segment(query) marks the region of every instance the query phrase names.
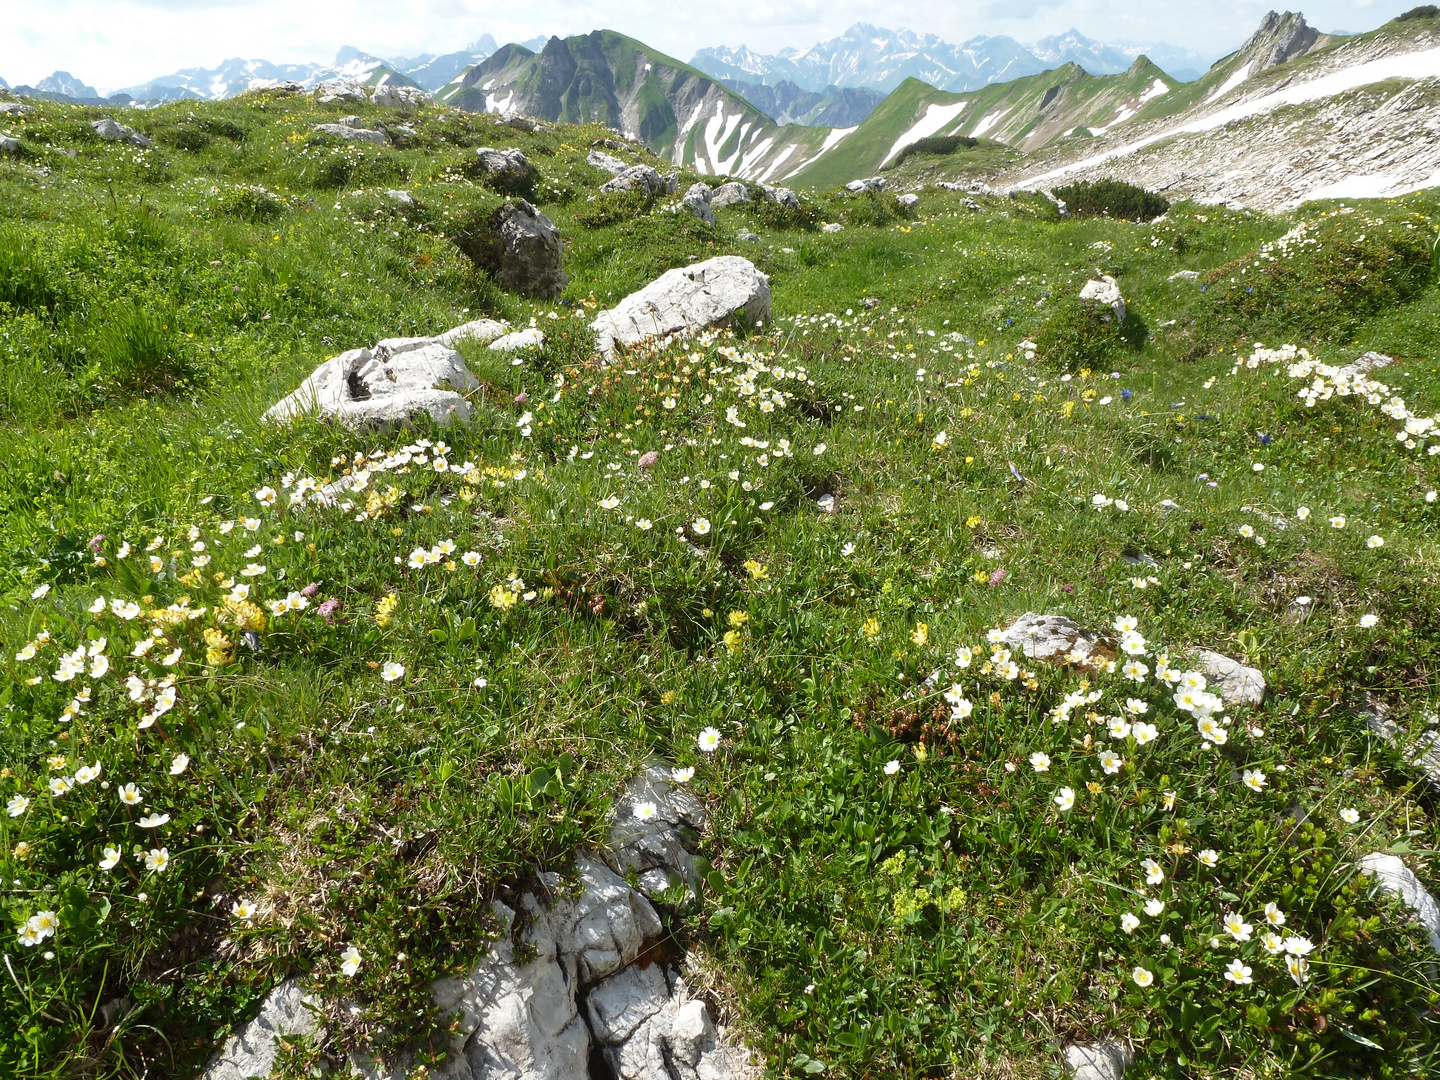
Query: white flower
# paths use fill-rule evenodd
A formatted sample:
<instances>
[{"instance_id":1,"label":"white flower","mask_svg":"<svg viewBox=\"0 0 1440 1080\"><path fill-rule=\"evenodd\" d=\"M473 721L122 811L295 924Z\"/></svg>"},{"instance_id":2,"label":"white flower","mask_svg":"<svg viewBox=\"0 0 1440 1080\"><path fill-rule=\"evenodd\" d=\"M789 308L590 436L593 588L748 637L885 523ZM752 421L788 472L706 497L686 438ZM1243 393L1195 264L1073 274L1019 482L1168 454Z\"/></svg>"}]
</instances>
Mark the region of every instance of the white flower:
<instances>
[{"instance_id":1,"label":"white flower","mask_svg":"<svg viewBox=\"0 0 1440 1080\"><path fill-rule=\"evenodd\" d=\"M612 510L616 508L620 505L620 501L618 497L612 495L599 501L600 508L608 510Z\"/></svg>"},{"instance_id":2,"label":"white flower","mask_svg":"<svg viewBox=\"0 0 1440 1080\"><path fill-rule=\"evenodd\" d=\"M1288 972L1297 985L1303 986L1308 979L1308 963L1302 956L1287 955L1286 960L1286 967Z\"/></svg>"},{"instance_id":3,"label":"white flower","mask_svg":"<svg viewBox=\"0 0 1440 1080\"><path fill-rule=\"evenodd\" d=\"M1299 506L1296 511L1296 515L1297 519L1303 521L1308 519L1311 512L1309 508L1305 506Z\"/></svg>"},{"instance_id":4,"label":"white flower","mask_svg":"<svg viewBox=\"0 0 1440 1080\"><path fill-rule=\"evenodd\" d=\"M1375 627L1380 622L1378 615L1371 613L1367 613L1360 618L1359 622L1359 626L1363 628L1368 629Z\"/></svg>"},{"instance_id":5,"label":"white flower","mask_svg":"<svg viewBox=\"0 0 1440 1080\"><path fill-rule=\"evenodd\" d=\"M380 675L385 682L393 682L403 677L406 669L403 664L395 661L390 661L385 664Z\"/></svg>"},{"instance_id":6,"label":"white flower","mask_svg":"<svg viewBox=\"0 0 1440 1080\"><path fill-rule=\"evenodd\" d=\"M74 779L78 783L82 785L87 784L100 777L102 769L100 762L96 761L93 766L81 765L76 771Z\"/></svg>"},{"instance_id":7,"label":"white flower","mask_svg":"<svg viewBox=\"0 0 1440 1080\"><path fill-rule=\"evenodd\" d=\"M1075 799L1075 792L1071 787L1067 786L1061 788L1057 794L1053 797L1053 801L1060 811L1067 812L1073 808Z\"/></svg>"},{"instance_id":8,"label":"white flower","mask_svg":"<svg viewBox=\"0 0 1440 1080\"><path fill-rule=\"evenodd\" d=\"M253 902L244 898L239 898L232 906L232 915L236 918L242 921L248 921L252 919L256 913L256 908Z\"/></svg>"},{"instance_id":9,"label":"white flower","mask_svg":"<svg viewBox=\"0 0 1440 1080\"><path fill-rule=\"evenodd\" d=\"M1153 918L1158 916L1164 911L1165 905L1164 901L1157 898L1152 898L1145 903L1144 910L1146 915Z\"/></svg>"},{"instance_id":10,"label":"white flower","mask_svg":"<svg viewBox=\"0 0 1440 1080\"><path fill-rule=\"evenodd\" d=\"M1124 634L1138 630L1138 620L1132 616L1126 615L1115 618L1112 624L1117 633Z\"/></svg>"},{"instance_id":11,"label":"white flower","mask_svg":"<svg viewBox=\"0 0 1440 1080\"><path fill-rule=\"evenodd\" d=\"M645 518L638 518L634 523L636 527L642 531L649 531L653 526L651 519Z\"/></svg>"},{"instance_id":12,"label":"white flower","mask_svg":"<svg viewBox=\"0 0 1440 1080\"><path fill-rule=\"evenodd\" d=\"M1343 529L1346 524L1346 519L1344 515L1335 515L1328 519L1332 528L1339 529Z\"/></svg>"},{"instance_id":13,"label":"white flower","mask_svg":"<svg viewBox=\"0 0 1440 1080\"><path fill-rule=\"evenodd\" d=\"M118 796L123 805L139 805L142 801L142 793L134 783L126 783L119 788L118 792Z\"/></svg>"},{"instance_id":14,"label":"white flower","mask_svg":"<svg viewBox=\"0 0 1440 1080\"><path fill-rule=\"evenodd\" d=\"M951 718L954 720L962 720L967 718L973 713L973 703L962 697L952 703Z\"/></svg>"},{"instance_id":15,"label":"white flower","mask_svg":"<svg viewBox=\"0 0 1440 1080\"><path fill-rule=\"evenodd\" d=\"M265 574L267 569L265 565L252 562L240 571L242 577L256 577Z\"/></svg>"},{"instance_id":16,"label":"white flower","mask_svg":"<svg viewBox=\"0 0 1440 1080\"><path fill-rule=\"evenodd\" d=\"M167 848L163 847L147 851L145 855L145 863L146 869L152 872L162 872L167 868L170 861L170 855Z\"/></svg>"},{"instance_id":17,"label":"white flower","mask_svg":"<svg viewBox=\"0 0 1440 1080\"><path fill-rule=\"evenodd\" d=\"M8 801L6 807L8 815L13 818L17 818L23 816L26 812L30 804L30 800L25 795L17 794L11 797Z\"/></svg>"},{"instance_id":18,"label":"white flower","mask_svg":"<svg viewBox=\"0 0 1440 1080\"><path fill-rule=\"evenodd\" d=\"M357 972L361 962L361 954L355 946L350 945L341 953L341 972L348 977L353 977Z\"/></svg>"},{"instance_id":19,"label":"white flower","mask_svg":"<svg viewBox=\"0 0 1440 1080\"><path fill-rule=\"evenodd\" d=\"M1110 737L1114 739L1123 739L1128 737L1131 733L1132 729L1132 725L1127 721L1121 717L1110 717L1107 723L1107 729Z\"/></svg>"},{"instance_id":20,"label":"white flower","mask_svg":"<svg viewBox=\"0 0 1440 1080\"><path fill-rule=\"evenodd\" d=\"M137 823L140 827L148 829L156 828L169 822L170 816L166 813L153 813L140 819Z\"/></svg>"},{"instance_id":21,"label":"white flower","mask_svg":"<svg viewBox=\"0 0 1440 1080\"><path fill-rule=\"evenodd\" d=\"M1133 933L1134 930L1140 926L1140 919L1132 913L1127 912L1121 916L1120 922L1121 928L1127 934Z\"/></svg>"},{"instance_id":22,"label":"white flower","mask_svg":"<svg viewBox=\"0 0 1440 1080\"><path fill-rule=\"evenodd\" d=\"M274 505L278 493L271 487L265 486L255 492L254 498L263 506L269 507Z\"/></svg>"},{"instance_id":23,"label":"white flower","mask_svg":"<svg viewBox=\"0 0 1440 1080\"><path fill-rule=\"evenodd\" d=\"M1263 790L1267 782L1265 773L1261 769L1250 770L1248 769L1243 772L1242 779L1244 784L1252 790L1258 792Z\"/></svg>"},{"instance_id":24,"label":"white flower","mask_svg":"<svg viewBox=\"0 0 1440 1080\"><path fill-rule=\"evenodd\" d=\"M1286 916L1273 901L1265 905L1264 912L1264 916L1268 925L1276 927L1284 926L1286 920Z\"/></svg>"},{"instance_id":25,"label":"white flower","mask_svg":"<svg viewBox=\"0 0 1440 1080\"><path fill-rule=\"evenodd\" d=\"M91 603L87 610L92 614L102 614L105 610L107 605L105 598L101 596Z\"/></svg>"},{"instance_id":26,"label":"white flower","mask_svg":"<svg viewBox=\"0 0 1440 1080\"><path fill-rule=\"evenodd\" d=\"M1101 752L1099 756L1100 762L1103 770L1106 775L1112 775L1119 771L1124 764L1123 759L1109 749Z\"/></svg>"},{"instance_id":27,"label":"white flower","mask_svg":"<svg viewBox=\"0 0 1440 1080\"><path fill-rule=\"evenodd\" d=\"M1243 942L1250 939L1253 927L1244 921L1243 917L1237 913L1233 912L1225 916L1223 924L1225 930L1234 940Z\"/></svg>"},{"instance_id":28,"label":"white flower","mask_svg":"<svg viewBox=\"0 0 1440 1080\"><path fill-rule=\"evenodd\" d=\"M1313 943L1303 936L1292 936L1284 939L1284 948L1287 954L1295 956L1305 956L1312 952L1314 947Z\"/></svg>"},{"instance_id":29,"label":"white flower","mask_svg":"<svg viewBox=\"0 0 1440 1080\"><path fill-rule=\"evenodd\" d=\"M1346 824L1354 824L1358 823L1360 816L1359 812L1353 808L1342 808L1339 812L1340 817Z\"/></svg>"},{"instance_id":30,"label":"white flower","mask_svg":"<svg viewBox=\"0 0 1440 1080\"><path fill-rule=\"evenodd\" d=\"M1383 546L1385 542L1383 538L1377 535L1372 535L1367 539L1366 544L1367 548L1376 549Z\"/></svg>"},{"instance_id":31,"label":"white flower","mask_svg":"<svg viewBox=\"0 0 1440 1080\"><path fill-rule=\"evenodd\" d=\"M812 451L815 456L821 456L827 449L827 444L823 443L816 444Z\"/></svg>"},{"instance_id":32,"label":"white flower","mask_svg":"<svg viewBox=\"0 0 1440 1080\"><path fill-rule=\"evenodd\" d=\"M655 803L650 801L644 801L636 804L633 808L632 812L635 819L642 822L650 821L657 816L658 811Z\"/></svg>"},{"instance_id":33,"label":"white flower","mask_svg":"<svg viewBox=\"0 0 1440 1080\"><path fill-rule=\"evenodd\" d=\"M717 749L721 740L721 733L715 727L705 727L697 737L697 745L702 752L711 753Z\"/></svg>"},{"instance_id":34,"label":"white flower","mask_svg":"<svg viewBox=\"0 0 1440 1080\"><path fill-rule=\"evenodd\" d=\"M52 796L57 797L62 796L72 789L73 785L73 779L69 777L51 777L48 783L49 789Z\"/></svg>"},{"instance_id":35,"label":"white flower","mask_svg":"<svg viewBox=\"0 0 1440 1080\"><path fill-rule=\"evenodd\" d=\"M1131 977L1135 984L1142 989L1150 987L1154 981L1154 976L1150 971L1140 966L1134 968Z\"/></svg>"},{"instance_id":36,"label":"white flower","mask_svg":"<svg viewBox=\"0 0 1440 1080\"><path fill-rule=\"evenodd\" d=\"M970 648L962 646L957 649L955 656L955 662L957 667L963 669L967 668L971 665L973 658L973 653Z\"/></svg>"},{"instance_id":37,"label":"white flower","mask_svg":"<svg viewBox=\"0 0 1440 1080\"><path fill-rule=\"evenodd\" d=\"M48 594L51 589L50 584L45 583L36 587L31 594L31 598L35 600L43 599Z\"/></svg>"},{"instance_id":38,"label":"white flower","mask_svg":"<svg viewBox=\"0 0 1440 1080\"><path fill-rule=\"evenodd\" d=\"M1204 866L1209 869L1213 869L1218 865L1219 857L1217 852L1213 849L1203 849L1197 853L1197 860Z\"/></svg>"},{"instance_id":39,"label":"white flower","mask_svg":"<svg viewBox=\"0 0 1440 1080\"><path fill-rule=\"evenodd\" d=\"M885 776L891 776L897 774L900 770L900 761L892 759L886 763L883 769Z\"/></svg>"},{"instance_id":40,"label":"white flower","mask_svg":"<svg viewBox=\"0 0 1440 1080\"><path fill-rule=\"evenodd\" d=\"M110 871L120 860L122 853L120 849L116 847L107 845L103 851L103 857L99 863L99 868L104 871Z\"/></svg>"},{"instance_id":41,"label":"white flower","mask_svg":"<svg viewBox=\"0 0 1440 1080\"><path fill-rule=\"evenodd\" d=\"M1161 884L1165 879L1164 871L1158 863L1152 858L1147 857L1141 864L1145 874L1146 883L1153 886Z\"/></svg>"},{"instance_id":42,"label":"white flower","mask_svg":"<svg viewBox=\"0 0 1440 1080\"><path fill-rule=\"evenodd\" d=\"M1155 740L1158 736L1158 729L1156 725L1143 722L1136 722L1131 729L1137 745L1145 745Z\"/></svg>"},{"instance_id":43,"label":"white flower","mask_svg":"<svg viewBox=\"0 0 1440 1080\"><path fill-rule=\"evenodd\" d=\"M1284 951L1284 946L1283 939L1277 934L1271 932L1263 935L1261 939L1261 944L1270 955L1278 955Z\"/></svg>"},{"instance_id":44,"label":"white flower","mask_svg":"<svg viewBox=\"0 0 1440 1080\"><path fill-rule=\"evenodd\" d=\"M1038 751L1031 754L1029 758L1029 762L1035 772L1045 772L1049 770L1051 763L1049 755Z\"/></svg>"},{"instance_id":45,"label":"white flower","mask_svg":"<svg viewBox=\"0 0 1440 1080\"><path fill-rule=\"evenodd\" d=\"M696 535L701 536L708 534L711 528L709 520L703 517L699 517L694 520L691 525L691 529Z\"/></svg>"},{"instance_id":46,"label":"white flower","mask_svg":"<svg viewBox=\"0 0 1440 1080\"><path fill-rule=\"evenodd\" d=\"M672 768L671 773L671 780L677 783L687 783L692 779L695 773L694 766L680 768Z\"/></svg>"},{"instance_id":47,"label":"white flower","mask_svg":"<svg viewBox=\"0 0 1440 1080\"><path fill-rule=\"evenodd\" d=\"M1223 976L1236 985L1248 985L1252 983L1252 968L1246 965L1238 957L1231 960Z\"/></svg>"}]
</instances>

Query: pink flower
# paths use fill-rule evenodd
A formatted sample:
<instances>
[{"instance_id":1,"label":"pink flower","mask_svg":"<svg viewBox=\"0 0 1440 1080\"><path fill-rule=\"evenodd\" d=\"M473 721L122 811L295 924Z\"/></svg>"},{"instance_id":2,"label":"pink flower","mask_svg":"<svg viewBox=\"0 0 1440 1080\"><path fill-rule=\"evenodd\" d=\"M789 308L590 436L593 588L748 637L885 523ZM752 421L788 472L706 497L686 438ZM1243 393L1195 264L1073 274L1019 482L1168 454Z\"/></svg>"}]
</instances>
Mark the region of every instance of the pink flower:
<instances>
[{"instance_id":1,"label":"pink flower","mask_svg":"<svg viewBox=\"0 0 1440 1080\"><path fill-rule=\"evenodd\" d=\"M318 592L320 587L318 583L313 582L304 586L301 591L301 595L307 598L313 598Z\"/></svg>"},{"instance_id":2,"label":"pink flower","mask_svg":"<svg viewBox=\"0 0 1440 1080\"><path fill-rule=\"evenodd\" d=\"M89 549L93 552L98 552L105 538L105 534L97 534L89 540L88 545Z\"/></svg>"},{"instance_id":3,"label":"pink flower","mask_svg":"<svg viewBox=\"0 0 1440 1080\"><path fill-rule=\"evenodd\" d=\"M658 461L659 451L651 450L641 455L638 461L638 465L643 468L650 468Z\"/></svg>"},{"instance_id":4,"label":"pink flower","mask_svg":"<svg viewBox=\"0 0 1440 1080\"><path fill-rule=\"evenodd\" d=\"M989 587L996 587L1004 580L1007 575L1007 570L1003 568L999 568L992 572L988 580Z\"/></svg>"},{"instance_id":5,"label":"pink flower","mask_svg":"<svg viewBox=\"0 0 1440 1080\"><path fill-rule=\"evenodd\" d=\"M1075 590L1073 585L1067 584L1061 586L1061 591L1067 593L1073 593Z\"/></svg>"},{"instance_id":6,"label":"pink flower","mask_svg":"<svg viewBox=\"0 0 1440 1080\"><path fill-rule=\"evenodd\" d=\"M528 402L528 395L526 392L522 392L514 396L514 403L524 403Z\"/></svg>"},{"instance_id":7,"label":"pink flower","mask_svg":"<svg viewBox=\"0 0 1440 1080\"><path fill-rule=\"evenodd\" d=\"M316 610L319 615L324 618L330 625L334 625L333 615L341 608L341 600L332 598L321 603Z\"/></svg>"}]
</instances>

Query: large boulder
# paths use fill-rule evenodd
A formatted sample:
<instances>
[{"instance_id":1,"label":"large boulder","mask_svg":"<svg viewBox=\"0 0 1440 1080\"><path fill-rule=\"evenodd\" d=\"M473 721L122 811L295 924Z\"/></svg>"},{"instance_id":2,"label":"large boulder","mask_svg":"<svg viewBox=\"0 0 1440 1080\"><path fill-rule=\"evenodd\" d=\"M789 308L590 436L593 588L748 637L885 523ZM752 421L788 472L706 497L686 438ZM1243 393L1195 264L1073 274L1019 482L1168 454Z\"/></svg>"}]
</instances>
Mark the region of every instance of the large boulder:
<instances>
[{"instance_id":1,"label":"large boulder","mask_svg":"<svg viewBox=\"0 0 1440 1080\"><path fill-rule=\"evenodd\" d=\"M355 103L365 103L368 99L363 85L355 80L347 79L337 79L323 82L313 88L319 104L328 104L336 102Z\"/></svg>"},{"instance_id":2,"label":"large boulder","mask_svg":"<svg viewBox=\"0 0 1440 1080\"><path fill-rule=\"evenodd\" d=\"M433 100L430 94L420 88L386 81L376 87L370 102L377 106L405 109L412 109L429 103Z\"/></svg>"},{"instance_id":3,"label":"large boulder","mask_svg":"<svg viewBox=\"0 0 1440 1080\"><path fill-rule=\"evenodd\" d=\"M675 175L662 176L652 167L644 164L628 167L602 186L600 190L609 193L625 191L639 191L651 197L657 197L676 192L677 182Z\"/></svg>"},{"instance_id":4,"label":"large boulder","mask_svg":"<svg viewBox=\"0 0 1440 1080\"><path fill-rule=\"evenodd\" d=\"M897 203L904 211L911 211L917 206L920 200L919 195L912 193L899 194L896 198Z\"/></svg>"},{"instance_id":5,"label":"large boulder","mask_svg":"<svg viewBox=\"0 0 1440 1080\"><path fill-rule=\"evenodd\" d=\"M526 200L518 199L505 204L456 235L456 243L480 270L488 275L501 287L509 290L548 298L558 296L569 282L562 265L564 246L557 229L547 216Z\"/></svg>"},{"instance_id":6,"label":"large boulder","mask_svg":"<svg viewBox=\"0 0 1440 1080\"><path fill-rule=\"evenodd\" d=\"M878 176L852 181L846 185L846 190L854 194L883 192L888 185L888 178Z\"/></svg>"},{"instance_id":7,"label":"large boulder","mask_svg":"<svg viewBox=\"0 0 1440 1080\"><path fill-rule=\"evenodd\" d=\"M752 196L749 188L743 183L732 181L721 185L713 191L711 198L711 207L716 210L730 206L748 203L752 201Z\"/></svg>"},{"instance_id":8,"label":"large boulder","mask_svg":"<svg viewBox=\"0 0 1440 1080\"><path fill-rule=\"evenodd\" d=\"M758 270L749 260L735 256L723 256L669 271L613 308L600 313L591 325L603 356L610 357L617 346L633 344L648 338L662 338L715 326L730 325L738 319L758 325L770 319L770 289L768 276Z\"/></svg>"},{"instance_id":9,"label":"large boulder","mask_svg":"<svg viewBox=\"0 0 1440 1080\"><path fill-rule=\"evenodd\" d=\"M761 184L760 187L763 198L767 201L788 209L800 209L799 196L790 188L777 187Z\"/></svg>"},{"instance_id":10,"label":"large boulder","mask_svg":"<svg viewBox=\"0 0 1440 1080\"><path fill-rule=\"evenodd\" d=\"M1123 323L1127 313L1126 305L1117 282L1109 275L1101 275L1096 279L1088 280L1082 288L1079 296L1081 300L1094 302L1111 308L1116 323Z\"/></svg>"},{"instance_id":11,"label":"large boulder","mask_svg":"<svg viewBox=\"0 0 1440 1080\"><path fill-rule=\"evenodd\" d=\"M354 127L344 123L326 124L315 125L313 129L316 133L329 136L351 142L360 142L378 145L388 145L390 140L384 132L360 127Z\"/></svg>"},{"instance_id":12,"label":"large boulder","mask_svg":"<svg viewBox=\"0 0 1440 1080\"><path fill-rule=\"evenodd\" d=\"M206 1069L202 1080L264 1080L270 1076L275 1065L279 1039L292 1036L313 1036L320 1030L311 1001L306 995L297 979L288 979L276 987L263 999L258 1015L227 1040Z\"/></svg>"},{"instance_id":13,"label":"large boulder","mask_svg":"<svg viewBox=\"0 0 1440 1080\"><path fill-rule=\"evenodd\" d=\"M401 426L423 413L438 423L471 421L473 410L462 395L480 385L457 352L431 339L393 339L370 349L353 349L325 362L297 389L265 413L265 421L281 423L312 413L323 419L332 419L348 426L388 428Z\"/></svg>"},{"instance_id":14,"label":"large boulder","mask_svg":"<svg viewBox=\"0 0 1440 1080\"><path fill-rule=\"evenodd\" d=\"M539 172L520 150L514 148L503 150L486 147L476 148L478 174L483 183L496 190L512 194L526 196L532 194L539 179Z\"/></svg>"},{"instance_id":15,"label":"large boulder","mask_svg":"<svg viewBox=\"0 0 1440 1080\"><path fill-rule=\"evenodd\" d=\"M123 141L139 147L147 147L151 145L151 139L137 132L132 128L109 118L104 118L91 122L91 126L97 136L107 141Z\"/></svg>"},{"instance_id":16,"label":"large boulder","mask_svg":"<svg viewBox=\"0 0 1440 1080\"><path fill-rule=\"evenodd\" d=\"M681 203L695 217L708 224L715 224L715 218L712 207L712 189L702 182L691 186L682 197Z\"/></svg>"}]
</instances>

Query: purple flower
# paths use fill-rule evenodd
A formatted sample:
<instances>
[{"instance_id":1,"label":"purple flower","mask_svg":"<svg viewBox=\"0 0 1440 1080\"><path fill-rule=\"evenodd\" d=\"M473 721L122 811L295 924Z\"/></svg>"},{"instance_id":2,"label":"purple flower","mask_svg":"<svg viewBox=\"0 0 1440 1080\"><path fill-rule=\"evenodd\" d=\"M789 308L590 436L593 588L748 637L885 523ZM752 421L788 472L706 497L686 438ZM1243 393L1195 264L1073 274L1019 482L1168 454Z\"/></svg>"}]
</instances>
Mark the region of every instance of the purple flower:
<instances>
[{"instance_id":1,"label":"purple flower","mask_svg":"<svg viewBox=\"0 0 1440 1080\"><path fill-rule=\"evenodd\" d=\"M528 394L522 391L522 392L516 395L513 399L515 403L524 403L528 402Z\"/></svg>"},{"instance_id":2,"label":"purple flower","mask_svg":"<svg viewBox=\"0 0 1440 1080\"><path fill-rule=\"evenodd\" d=\"M301 595L307 598L313 598L318 592L320 587L319 583L312 582L301 589Z\"/></svg>"},{"instance_id":3,"label":"purple flower","mask_svg":"<svg viewBox=\"0 0 1440 1080\"><path fill-rule=\"evenodd\" d=\"M1003 568L999 568L992 572L988 580L988 584L991 588L998 586L1004 580L1007 575L1007 570Z\"/></svg>"},{"instance_id":4,"label":"purple flower","mask_svg":"<svg viewBox=\"0 0 1440 1080\"><path fill-rule=\"evenodd\" d=\"M334 621L333 617L342 605L339 599L331 598L321 603L316 610L318 615L324 618L329 624L333 625Z\"/></svg>"},{"instance_id":5,"label":"purple flower","mask_svg":"<svg viewBox=\"0 0 1440 1080\"><path fill-rule=\"evenodd\" d=\"M637 464L643 468L651 468L658 460L659 456L659 452L655 450L651 450L641 455L638 460Z\"/></svg>"},{"instance_id":6,"label":"purple flower","mask_svg":"<svg viewBox=\"0 0 1440 1080\"><path fill-rule=\"evenodd\" d=\"M1062 592L1068 593L1072 593L1075 591L1075 587L1070 584L1065 584L1060 587Z\"/></svg>"},{"instance_id":7,"label":"purple flower","mask_svg":"<svg viewBox=\"0 0 1440 1080\"><path fill-rule=\"evenodd\" d=\"M87 545L92 552L98 552L105 538L105 534L98 534L91 538Z\"/></svg>"}]
</instances>

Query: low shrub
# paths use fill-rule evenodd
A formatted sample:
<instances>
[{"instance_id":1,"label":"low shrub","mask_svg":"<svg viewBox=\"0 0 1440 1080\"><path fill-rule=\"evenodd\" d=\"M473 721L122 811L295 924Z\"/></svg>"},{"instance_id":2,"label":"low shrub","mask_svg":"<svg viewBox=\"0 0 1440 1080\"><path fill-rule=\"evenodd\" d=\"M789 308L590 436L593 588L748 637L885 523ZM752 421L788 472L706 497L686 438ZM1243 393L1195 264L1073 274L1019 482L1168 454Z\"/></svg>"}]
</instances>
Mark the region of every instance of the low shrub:
<instances>
[{"instance_id":1,"label":"low shrub","mask_svg":"<svg viewBox=\"0 0 1440 1080\"><path fill-rule=\"evenodd\" d=\"M1440 16L1440 8L1435 5L1420 5L1405 12L1395 18L1393 22L1403 22L1421 19L1429 19Z\"/></svg>"},{"instance_id":2,"label":"low shrub","mask_svg":"<svg viewBox=\"0 0 1440 1080\"><path fill-rule=\"evenodd\" d=\"M274 221L284 213L286 206L281 197L259 185L241 185L222 191L217 200L216 209L221 214L254 223Z\"/></svg>"},{"instance_id":3,"label":"low shrub","mask_svg":"<svg viewBox=\"0 0 1440 1080\"><path fill-rule=\"evenodd\" d=\"M656 200L642 191L631 190L614 192L599 192L574 212L574 223L584 228L603 228L650 214Z\"/></svg>"},{"instance_id":4,"label":"low shrub","mask_svg":"<svg viewBox=\"0 0 1440 1080\"><path fill-rule=\"evenodd\" d=\"M1067 296L1052 301L1048 315L1035 337L1038 357L1049 366L1069 371L1085 368L1101 369L1106 367L1125 343L1111 307L1096 301Z\"/></svg>"},{"instance_id":5,"label":"low shrub","mask_svg":"<svg viewBox=\"0 0 1440 1080\"><path fill-rule=\"evenodd\" d=\"M1126 182L1107 179L1098 181L1082 181L1052 190L1054 197L1064 202L1069 213L1078 218L1102 216L1127 220L1148 221L1165 213L1171 204L1162 196Z\"/></svg>"},{"instance_id":6,"label":"low shrub","mask_svg":"<svg viewBox=\"0 0 1440 1080\"><path fill-rule=\"evenodd\" d=\"M919 139L902 149L887 168L892 169L898 167L908 158L914 155L921 154L940 156L947 156L961 149L970 149L978 146L978 140L971 137L955 135L937 135Z\"/></svg>"}]
</instances>

